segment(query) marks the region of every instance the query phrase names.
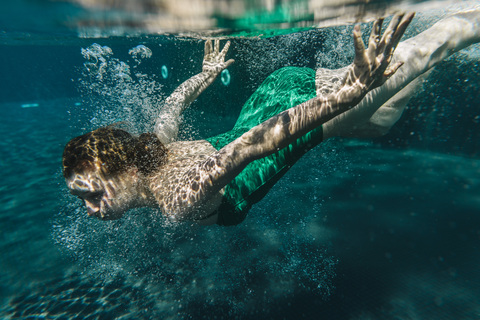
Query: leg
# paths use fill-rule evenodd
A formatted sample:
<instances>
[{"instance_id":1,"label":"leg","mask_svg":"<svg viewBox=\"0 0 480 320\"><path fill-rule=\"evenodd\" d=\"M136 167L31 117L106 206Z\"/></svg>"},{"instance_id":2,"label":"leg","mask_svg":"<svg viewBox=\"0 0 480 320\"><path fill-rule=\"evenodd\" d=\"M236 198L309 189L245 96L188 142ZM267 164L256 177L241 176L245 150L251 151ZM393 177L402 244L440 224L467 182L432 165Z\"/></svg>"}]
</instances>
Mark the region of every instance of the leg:
<instances>
[{"instance_id":1,"label":"leg","mask_svg":"<svg viewBox=\"0 0 480 320\"><path fill-rule=\"evenodd\" d=\"M391 98L384 104L372 115L370 119L362 124L359 124L347 132L345 132L342 136L346 137L361 138L370 138L382 136L388 133L393 126L400 118L410 99L415 93L418 90L422 87L423 82L433 70L431 69L415 79Z\"/></svg>"},{"instance_id":2,"label":"leg","mask_svg":"<svg viewBox=\"0 0 480 320\"><path fill-rule=\"evenodd\" d=\"M354 108L338 116L324 124L324 140L334 136L355 137L373 136L385 134L401 115L410 95L421 85L422 79L418 77L423 75L438 63L452 54L472 44L480 41L480 9L453 15L437 23L429 29L418 35L399 44L394 54L393 61L401 61L405 64L382 86L372 91Z\"/></svg>"}]
</instances>

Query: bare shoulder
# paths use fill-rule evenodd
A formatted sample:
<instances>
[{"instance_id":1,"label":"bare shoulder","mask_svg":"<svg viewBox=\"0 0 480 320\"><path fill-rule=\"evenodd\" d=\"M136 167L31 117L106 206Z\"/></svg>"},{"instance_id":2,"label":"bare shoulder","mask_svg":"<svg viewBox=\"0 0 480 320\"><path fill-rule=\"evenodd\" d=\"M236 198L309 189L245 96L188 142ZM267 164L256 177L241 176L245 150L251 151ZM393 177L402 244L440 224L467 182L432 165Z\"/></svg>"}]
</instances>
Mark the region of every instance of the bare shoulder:
<instances>
[{"instance_id":1,"label":"bare shoulder","mask_svg":"<svg viewBox=\"0 0 480 320\"><path fill-rule=\"evenodd\" d=\"M207 159L211 154L217 151L210 143L204 140L196 141L184 141L174 142L167 145L168 152L167 161L155 174L150 177L150 188L164 214L168 215L173 214L167 209L174 207L183 205L179 203L174 203L176 198L175 195L180 191L176 189L183 183L179 183L190 175L187 174L200 163ZM196 217L177 217L180 219L192 219L196 220ZM192 177L192 187L194 187L196 177ZM201 217L205 213L197 212ZM188 206L188 203L183 203Z\"/></svg>"},{"instance_id":2,"label":"bare shoulder","mask_svg":"<svg viewBox=\"0 0 480 320\"><path fill-rule=\"evenodd\" d=\"M168 153L167 158L167 162L163 165L161 167L152 178L157 186L158 187L172 184L173 185L177 184L180 177L191 169L196 164L203 161L216 150L210 143L204 140L200 140L196 141L184 141L174 142L167 145Z\"/></svg>"},{"instance_id":3,"label":"bare shoulder","mask_svg":"<svg viewBox=\"0 0 480 320\"><path fill-rule=\"evenodd\" d=\"M208 155L217 150L206 140L197 140L195 141L179 141L168 144L167 148L169 152L169 156L173 160L177 158L191 157L195 158L197 156Z\"/></svg>"}]
</instances>

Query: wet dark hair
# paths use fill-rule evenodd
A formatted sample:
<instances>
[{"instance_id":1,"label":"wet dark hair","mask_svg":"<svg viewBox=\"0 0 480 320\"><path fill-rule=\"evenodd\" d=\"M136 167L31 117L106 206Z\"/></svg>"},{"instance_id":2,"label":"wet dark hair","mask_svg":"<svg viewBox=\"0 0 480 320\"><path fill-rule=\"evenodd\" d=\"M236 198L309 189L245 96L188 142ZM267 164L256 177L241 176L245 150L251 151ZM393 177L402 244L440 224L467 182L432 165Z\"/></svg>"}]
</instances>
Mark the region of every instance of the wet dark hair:
<instances>
[{"instance_id":1,"label":"wet dark hair","mask_svg":"<svg viewBox=\"0 0 480 320\"><path fill-rule=\"evenodd\" d=\"M100 170L104 175L109 176L125 172L130 168L135 167L141 172L145 174L149 174L154 171L165 162L166 158L167 150L154 133L143 133L139 137L135 137L126 131L121 129L110 127L105 127L87 133L81 136L74 138L68 142L64 150L62 162L63 166L63 173L65 178L69 178L76 173L84 173L85 171Z\"/></svg>"}]
</instances>

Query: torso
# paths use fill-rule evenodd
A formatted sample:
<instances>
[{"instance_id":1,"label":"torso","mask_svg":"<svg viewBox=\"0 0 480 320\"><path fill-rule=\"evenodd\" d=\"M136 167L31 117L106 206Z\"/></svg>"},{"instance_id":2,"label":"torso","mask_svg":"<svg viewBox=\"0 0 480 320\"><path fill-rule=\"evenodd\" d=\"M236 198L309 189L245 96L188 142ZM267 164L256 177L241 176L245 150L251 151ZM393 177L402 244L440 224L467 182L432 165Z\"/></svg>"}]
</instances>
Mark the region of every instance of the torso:
<instances>
[{"instance_id":1,"label":"torso","mask_svg":"<svg viewBox=\"0 0 480 320\"><path fill-rule=\"evenodd\" d=\"M174 220L193 220L198 221L203 220L216 210L220 204L223 192L223 189L215 196L204 203L201 207L194 210L190 210L186 216L174 216L165 209L167 204L174 200L167 196L171 191L175 192L180 180L184 178L189 170L197 164L206 160L208 156L217 151L210 143L204 140L196 141L184 141L174 142L167 145L168 152L167 163L161 166L159 170L150 178L150 188L155 197L162 212ZM188 206L188 203L184 204L174 204L179 206L183 205Z\"/></svg>"}]
</instances>

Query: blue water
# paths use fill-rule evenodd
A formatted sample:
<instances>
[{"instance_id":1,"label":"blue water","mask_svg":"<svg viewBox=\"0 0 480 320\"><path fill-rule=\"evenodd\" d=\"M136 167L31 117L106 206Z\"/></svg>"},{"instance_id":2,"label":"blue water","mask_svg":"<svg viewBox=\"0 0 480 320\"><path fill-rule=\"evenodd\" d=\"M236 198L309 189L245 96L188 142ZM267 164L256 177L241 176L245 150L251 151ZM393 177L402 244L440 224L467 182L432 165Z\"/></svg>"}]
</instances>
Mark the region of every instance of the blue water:
<instances>
[{"instance_id":1,"label":"blue water","mask_svg":"<svg viewBox=\"0 0 480 320\"><path fill-rule=\"evenodd\" d=\"M66 141L91 129L120 120L127 121L144 131L151 127L156 108L179 83L201 70L203 40L163 35L126 36L91 39L64 33L57 37L49 28L32 41L5 28L0 49L0 123L0 206L0 317L7 319L455 319L480 319L480 214L480 72L479 45L454 55L439 65L409 103L406 113L387 136L370 140L332 139L320 145L299 161L250 212L243 224L233 227L202 227L188 223L173 225L152 209L131 210L121 221L103 222L87 217L80 201L67 192L61 173L61 155ZM305 31L266 39L233 39L230 54L237 62L228 69L231 77L228 86L219 79L187 110L181 135L185 139L208 137L230 129L248 96L271 72L283 66L340 67L352 61L350 26ZM106 57L102 81L86 70L83 52L95 43L110 48L113 54ZM410 36L432 24L437 19L419 15L411 27ZM142 44L152 51L152 57L136 60L128 51Z\"/></svg>"}]
</instances>

